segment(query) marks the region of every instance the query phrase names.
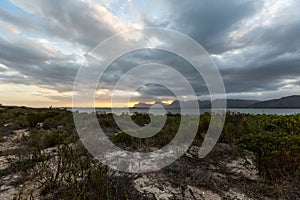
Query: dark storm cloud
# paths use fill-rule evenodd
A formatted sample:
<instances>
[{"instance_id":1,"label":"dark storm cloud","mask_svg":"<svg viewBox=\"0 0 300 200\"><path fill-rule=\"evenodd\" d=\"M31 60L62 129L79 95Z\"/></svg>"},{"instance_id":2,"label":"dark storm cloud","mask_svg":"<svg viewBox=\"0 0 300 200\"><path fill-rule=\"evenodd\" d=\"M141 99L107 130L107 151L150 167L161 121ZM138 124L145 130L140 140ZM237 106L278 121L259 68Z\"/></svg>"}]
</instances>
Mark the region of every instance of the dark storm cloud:
<instances>
[{"instance_id":1,"label":"dark storm cloud","mask_svg":"<svg viewBox=\"0 0 300 200\"><path fill-rule=\"evenodd\" d=\"M188 61L181 57L172 53L161 50L149 49L145 50L140 50L129 53L122 56L112 63L110 67L106 71L103 76L101 80L102 82L102 86L107 87L107 85L115 85L120 78L130 70L137 66L150 63L157 63L165 65L170 67L174 69L185 77L190 83L195 91L196 94L199 95L207 93L207 88L201 76ZM147 84L137 90L144 96L173 96L173 93L170 93L170 90L158 85L152 84ZM179 81L168 77L173 74L167 74L162 71L156 71L157 79L162 77L169 80L174 87L169 89L177 89L183 95L188 95L184 87ZM140 77L135 77L136 80ZM154 84L156 80L153 79ZM128 81L134 81L133 79Z\"/></svg>"},{"instance_id":2,"label":"dark storm cloud","mask_svg":"<svg viewBox=\"0 0 300 200\"><path fill-rule=\"evenodd\" d=\"M268 46L269 50L269 54L266 55L265 59L275 58L281 55L298 52L299 54L300 44L300 18L295 19L291 19L291 21L285 21L281 23L268 27L263 27L265 28L260 27L252 31L242 39L249 40L254 45L264 45Z\"/></svg>"},{"instance_id":3,"label":"dark storm cloud","mask_svg":"<svg viewBox=\"0 0 300 200\"><path fill-rule=\"evenodd\" d=\"M284 80L291 79L297 79L300 75L300 18L296 16L288 16L293 8L300 6L297 2L281 11L280 16L286 16L280 18L267 26L259 25L254 24L255 28L247 33L242 37L236 39L228 37L232 31L242 29L249 29L245 26L244 21L252 18L262 9L264 1L237 1L184 1L179 2L173 1L169 4L170 14L168 26L189 35L205 47L208 52L219 55L225 54L222 56L227 61L217 60L218 66L223 76L227 92L247 92L273 90L277 90L285 85ZM201 88L201 92L205 91L205 86L197 77L193 87L195 89ZM160 24L150 20L149 24L160 26ZM240 50L246 50L236 53L231 51Z\"/></svg>"},{"instance_id":4,"label":"dark storm cloud","mask_svg":"<svg viewBox=\"0 0 300 200\"><path fill-rule=\"evenodd\" d=\"M194 71L191 64L190 64L183 58L170 52L163 51L163 50L148 49L144 49L142 50L134 51L124 55L120 57L112 63L111 67L107 70L107 74L114 74L114 71L119 72L120 76L136 66L151 63L158 63L169 66L174 68L181 73L185 75L190 75L195 74L195 69Z\"/></svg>"},{"instance_id":5,"label":"dark storm cloud","mask_svg":"<svg viewBox=\"0 0 300 200\"><path fill-rule=\"evenodd\" d=\"M80 1L66 0L62 1L44 0L34 0L26 2L19 0L13 0L11 1L30 13L39 16L36 25L38 32L53 38L60 38L71 43L77 43L88 49L93 47L100 42L116 32L110 21L106 21L107 16L112 18L114 17L104 10L97 10L97 7L93 7L88 3ZM22 20L19 18L12 19L7 17L7 20L18 26Z\"/></svg>"},{"instance_id":6,"label":"dark storm cloud","mask_svg":"<svg viewBox=\"0 0 300 200\"><path fill-rule=\"evenodd\" d=\"M223 78L228 92L238 92L251 91L262 90L260 91L269 90L275 90L285 85L281 82L287 79L296 79L300 77L300 57L298 54L298 58L277 58L265 61L258 61L251 64L242 68L236 69L230 69L222 71Z\"/></svg>"},{"instance_id":7,"label":"dark storm cloud","mask_svg":"<svg viewBox=\"0 0 300 200\"><path fill-rule=\"evenodd\" d=\"M231 43L230 39L228 36L229 32L240 26L244 19L251 17L259 10L263 4L259 1L243 0L245 1L236 0L228 1L224 0L218 1L182 1L177 0L173 1L169 1L169 18L165 21L169 21L168 27L182 32L188 35L204 46L205 49L210 53L220 53L238 47ZM156 23L156 21L148 21L149 25L159 26L166 25L160 23Z\"/></svg>"},{"instance_id":8,"label":"dark storm cloud","mask_svg":"<svg viewBox=\"0 0 300 200\"><path fill-rule=\"evenodd\" d=\"M17 64L34 65L38 65L42 63L46 60L50 58L49 54L45 51L42 49L47 50L44 48L38 43L33 40L23 40L15 41L11 42L6 40L0 36L0 59L5 62L5 61L12 62Z\"/></svg>"},{"instance_id":9,"label":"dark storm cloud","mask_svg":"<svg viewBox=\"0 0 300 200\"><path fill-rule=\"evenodd\" d=\"M146 84L146 85L139 88L138 89L137 91L144 96L145 95L160 97L161 96L174 96L174 93L172 91L165 87L157 84Z\"/></svg>"},{"instance_id":10,"label":"dark storm cloud","mask_svg":"<svg viewBox=\"0 0 300 200\"><path fill-rule=\"evenodd\" d=\"M73 84L77 70L79 66L75 66L70 63L69 64L60 62L59 64L55 63L46 64L44 65L40 65L39 67L27 68L23 66L19 65L8 65L11 71L16 71L18 74L11 73L13 74L6 74L0 75L0 82L5 83L14 83L19 84L34 85L51 89L53 89L59 92L65 92L72 91Z\"/></svg>"},{"instance_id":11,"label":"dark storm cloud","mask_svg":"<svg viewBox=\"0 0 300 200\"><path fill-rule=\"evenodd\" d=\"M162 3L162 9L166 14L161 19L154 19L144 15L143 22L145 26L168 27L182 32L190 36L202 45L210 53L220 57L215 59L223 76L227 92L232 93L264 91L277 90L285 85L285 80L297 80L300 76L300 21L299 14L289 15L291 9L300 7L297 2L283 10L278 20L271 21L267 26L257 20L253 22L246 21L258 16L264 5L265 1L236 0L228 1L224 0L218 1L183 1L175 0ZM81 55L69 54L52 49L34 39L26 38L26 33L39 35L50 41L57 40L61 42L62 46L67 43L83 51L90 49L103 40L119 31L115 26L119 20L106 9L81 1L68 0L64 1L42 0L25 1L21 0L12 0L13 3L28 12L28 19L0 8L0 17L4 22L14 25L22 31L21 39L10 40L0 36L0 62L10 69L0 67L0 81L4 83L32 84L56 90L60 92L71 91L77 71L80 66L78 59ZM197 95L207 94L207 88L201 77L186 60L175 55L163 51L147 49L124 55L114 62L102 77L100 86L104 88L113 89L114 84L127 72L135 66L150 63L159 63L172 67L182 74L189 80ZM138 89L141 96L135 98L141 100L162 98L166 99L174 95L165 88L157 85L149 84ZM181 84L163 72L157 71L157 79L168 79L182 95L187 95ZM127 85L123 85L123 90L130 84L134 83L139 76L132 78ZM230 35L234 31L244 33L236 38ZM53 99L64 101L65 97L48 96ZM295 86L300 83L295 81ZM96 68L91 67L91 71Z\"/></svg>"},{"instance_id":12,"label":"dark storm cloud","mask_svg":"<svg viewBox=\"0 0 300 200\"><path fill-rule=\"evenodd\" d=\"M227 60L234 61L239 61L229 67L227 62L221 63L228 66L227 70L222 70L223 77L225 81L225 85L227 86L227 92L261 91L277 90L285 85L284 80L297 80L300 76L300 18L289 17L269 26L259 26L241 38L241 39L247 42L249 46L247 53L242 53L235 55L227 55ZM289 13L285 13L286 16Z\"/></svg>"},{"instance_id":13,"label":"dark storm cloud","mask_svg":"<svg viewBox=\"0 0 300 200\"><path fill-rule=\"evenodd\" d=\"M74 64L74 56L66 56L57 51L57 56L51 55L52 51L40 44L34 41L27 40L23 40L18 43L6 41L6 40L0 37L0 62L4 64L9 68L9 71L14 73L0 75L0 81L4 83L8 82L12 83L25 84L35 84L40 86L44 86L59 91L70 91L73 82L78 68L79 68L79 64Z\"/></svg>"}]
</instances>

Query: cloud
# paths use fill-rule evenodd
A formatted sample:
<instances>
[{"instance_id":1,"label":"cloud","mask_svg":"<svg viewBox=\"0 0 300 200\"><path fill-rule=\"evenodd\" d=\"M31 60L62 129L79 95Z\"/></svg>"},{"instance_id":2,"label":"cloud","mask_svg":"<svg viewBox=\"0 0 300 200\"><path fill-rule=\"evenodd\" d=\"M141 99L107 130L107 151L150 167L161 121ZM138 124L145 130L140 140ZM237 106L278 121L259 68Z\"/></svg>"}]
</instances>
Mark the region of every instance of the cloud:
<instances>
[{"instance_id":1,"label":"cloud","mask_svg":"<svg viewBox=\"0 0 300 200\"><path fill-rule=\"evenodd\" d=\"M0 38L0 61L5 65L8 72L0 75L0 81L4 83L11 82L9 83L26 84L31 85L29 84L37 85L49 88L54 88L59 91L71 90L74 79L79 66L76 62L76 55L65 55L61 52L55 49L50 48L33 39L23 38L21 40L9 41L1 37Z\"/></svg>"},{"instance_id":2,"label":"cloud","mask_svg":"<svg viewBox=\"0 0 300 200\"><path fill-rule=\"evenodd\" d=\"M168 98L174 96L170 91L170 90L156 84L161 81L172 85L172 89L184 96L188 95L185 86L184 88L185 83L180 82L174 73L167 72L163 69L159 70L153 70L156 62L157 63L168 66L172 68L184 76L194 89L196 94L200 96L207 93L207 88L202 77L189 62L179 56L172 53L161 50L149 49L145 50L139 50L124 55L120 57L110 65L103 75L100 81L99 87L112 89L122 76L128 76L128 72L136 67L151 63L153 63L153 68L149 66L141 73L137 75L128 77L122 86L124 90L137 86L142 82L146 83L137 90L143 96L150 96L162 98L164 96Z\"/></svg>"},{"instance_id":3,"label":"cloud","mask_svg":"<svg viewBox=\"0 0 300 200\"><path fill-rule=\"evenodd\" d=\"M246 66L242 68L236 69L229 69L222 71L223 78L227 87L227 92L241 92L250 91L248 92L258 91L275 90L285 85L284 80L291 79L297 79L300 75L300 58L296 59L287 59L289 58L282 59L278 58L276 59L268 60L263 63L259 63L255 66L251 65Z\"/></svg>"},{"instance_id":4,"label":"cloud","mask_svg":"<svg viewBox=\"0 0 300 200\"><path fill-rule=\"evenodd\" d=\"M234 45L229 37L229 33L233 30L242 25L244 19L246 19L254 15L261 8L262 4L260 1L252 1L246 0L242 1L238 0L228 1L176 1L169 1L168 6L168 10L169 14L167 19L163 19L164 22L168 21L167 25L159 20L158 24L154 21L148 21L149 25L160 26L166 26L184 33L188 35L204 46L205 49L210 53L221 53L238 46Z\"/></svg>"},{"instance_id":5,"label":"cloud","mask_svg":"<svg viewBox=\"0 0 300 200\"><path fill-rule=\"evenodd\" d=\"M298 92L290 87L299 85L300 69L300 21L299 14L300 2L295 0L279 1L274 2L267 0L253 1L249 0L215 1L157 1L149 6L145 2L135 1L124 3L117 1L111 1L100 4L95 1L68 0L64 1L40 0L25 1L21 0L9 0L23 12L14 11L6 8L0 8L0 84L6 83L32 85L57 91L51 95L43 95L51 100L66 101L70 96L77 71L85 59L84 54L108 37L125 30L142 25L169 28L185 33L201 44L208 51L220 70L229 96L248 97L260 92L265 93L257 98L270 97L270 91L277 95L285 95ZM185 59L168 52L150 49L136 51L122 56L112 63L101 79L99 89L113 90L115 84L121 77L135 66L150 63L158 63L173 67L187 78L198 96L206 95L208 91L203 79ZM168 100L174 96L169 90L154 83L161 79L173 84L174 89L184 96L189 96L182 84L161 69L153 72L152 84L147 84L139 88L134 99L139 101L154 100ZM151 73L147 73L129 77L122 87L123 92L130 86L137 84L140 79L149 80L145 76ZM149 45L155 47L162 45L175 45L171 38L167 41L161 41L157 38L149 38ZM89 66L91 76L98 67L104 67L99 64ZM122 45L131 45L131 41L123 39ZM89 80L86 76L86 87L90 87ZM119 48L115 46L106 51L113 51ZM107 98L107 94L102 94L101 98ZM194 52L188 52L195 57Z\"/></svg>"},{"instance_id":6,"label":"cloud","mask_svg":"<svg viewBox=\"0 0 300 200\"><path fill-rule=\"evenodd\" d=\"M49 59L50 57L49 53L48 53L46 48L36 41L25 38L22 40L9 41L2 37L0 37L0 53L2 62L11 62L16 64L33 65L38 65L43 63L44 61Z\"/></svg>"},{"instance_id":7,"label":"cloud","mask_svg":"<svg viewBox=\"0 0 300 200\"><path fill-rule=\"evenodd\" d=\"M1 24L5 26L11 33L18 34L21 32L21 29L32 30L37 27L33 27L32 23L28 19L21 15L16 15L2 8L0 8L0 14Z\"/></svg>"},{"instance_id":8,"label":"cloud","mask_svg":"<svg viewBox=\"0 0 300 200\"><path fill-rule=\"evenodd\" d=\"M86 48L89 49L108 37L116 33L125 29L125 24L104 7L96 3L76 0L55 1L49 0L34 0L25 2L21 0L10 0L16 5L32 15L39 17L36 23L36 27L41 26L38 28L38 32L53 38L60 38L64 41L81 45ZM10 22L18 26L19 26L23 23L19 23L20 18L17 18L13 20L9 19Z\"/></svg>"}]
</instances>

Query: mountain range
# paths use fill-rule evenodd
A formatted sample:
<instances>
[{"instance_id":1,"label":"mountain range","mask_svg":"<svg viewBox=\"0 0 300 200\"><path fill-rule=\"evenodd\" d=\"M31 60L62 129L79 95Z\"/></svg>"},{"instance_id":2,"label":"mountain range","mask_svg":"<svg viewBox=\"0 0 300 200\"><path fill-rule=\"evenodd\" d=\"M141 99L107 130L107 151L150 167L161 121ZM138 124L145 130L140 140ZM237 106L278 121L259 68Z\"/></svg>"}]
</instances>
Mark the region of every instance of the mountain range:
<instances>
[{"instance_id":1,"label":"mountain range","mask_svg":"<svg viewBox=\"0 0 300 200\"><path fill-rule=\"evenodd\" d=\"M274 99L265 101L251 100L231 99L227 99L227 108L300 108L300 95L295 95L291 96L283 97L279 99ZM169 104L164 104L160 102L156 102L155 104L159 104L165 107L166 108L180 108L180 106L186 108L193 108L194 106L193 105L197 102L193 101L180 101L176 100ZM210 100L206 100L202 101L198 100L198 104L200 108L211 108L211 104L213 103L216 107L220 107L221 103L225 100L219 99L218 99L211 102ZM139 103L134 105L134 108L149 108L153 105L149 104L143 103Z\"/></svg>"}]
</instances>

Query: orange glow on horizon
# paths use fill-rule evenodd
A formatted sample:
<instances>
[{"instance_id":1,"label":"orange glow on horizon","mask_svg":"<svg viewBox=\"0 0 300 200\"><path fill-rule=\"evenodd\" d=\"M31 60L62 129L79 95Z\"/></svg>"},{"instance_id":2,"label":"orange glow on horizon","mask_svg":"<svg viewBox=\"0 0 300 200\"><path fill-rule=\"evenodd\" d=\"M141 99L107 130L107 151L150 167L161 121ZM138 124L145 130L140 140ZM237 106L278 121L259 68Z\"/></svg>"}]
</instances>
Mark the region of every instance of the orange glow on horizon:
<instances>
[{"instance_id":1,"label":"orange glow on horizon","mask_svg":"<svg viewBox=\"0 0 300 200\"><path fill-rule=\"evenodd\" d=\"M151 105L155 104L155 101L151 101L147 102L144 102L146 104ZM142 102L138 102L141 103L142 103Z\"/></svg>"},{"instance_id":2,"label":"orange glow on horizon","mask_svg":"<svg viewBox=\"0 0 300 200\"><path fill-rule=\"evenodd\" d=\"M112 102L98 102L94 105L97 107L106 108L110 108L112 107L117 108L132 107L136 104L140 102L128 102L127 104L123 102L119 102L112 104Z\"/></svg>"},{"instance_id":3,"label":"orange glow on horizon","mask_svg":"<svg viewBox=\"0 0 300 200\"><path fill-rule=\"evenodd\" d=\"M172 104L174 100L166 100L161 102L164 104L168 104L168 105Z\"/></svg>"}]
</instances>

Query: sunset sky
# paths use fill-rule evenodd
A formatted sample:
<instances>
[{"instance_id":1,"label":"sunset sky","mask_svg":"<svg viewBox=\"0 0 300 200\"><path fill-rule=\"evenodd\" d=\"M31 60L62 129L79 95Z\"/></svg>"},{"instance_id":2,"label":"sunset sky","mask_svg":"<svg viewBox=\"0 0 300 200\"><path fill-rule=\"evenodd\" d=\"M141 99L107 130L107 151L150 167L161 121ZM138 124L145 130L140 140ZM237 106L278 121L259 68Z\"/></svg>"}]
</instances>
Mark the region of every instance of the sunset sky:
<instances>
[{"instance_id":1,"label":"sunset sky","mask_svg":"<svg viewBox=\"0 0 300 200\"><path fill-rule=\"evenodd\" d=\"M22 105L36 107L47 107L51 106L62 107L72 106L73 86L77 72L85 60L85 55L101 42L111 36L130 29L140 29L144 27L155 27L168 28L184 33L198 42L204 47L216 64L223 78L228 98L253 99L263 100L296 94L300 94L300 0L254 0L184 1L175 0L169 1L151 0L105 0L101 1L91 0L0 0L0 103L6 105ZM129 69L140 64L156 62L171 66L183 73L190 81L199 98L207 99L207 93L202 81L193 72L189 63L173 54L153 49L147 49L130 53L122 56L112 64L110 69L103 76L96 97L98 107L110 107L110 96L113 89L112 85ZM154 84L149 84L141 87L136 91L129 106L133 105L138 102L150 102L161 101L168 103L175 99L172 93L165 88ZM115 106L120 107L127 106L127 102L123 102L122 95L126 95L126 89L118 91L119 99ZM185 93L180 84L173 80L175 88L182 90L181 97L188 100L190 95ZM168 78L163 72L157 72L157 79ZM143 78L137 75L136 79ZM82 106L87 106L83 101Z\"/></svg>"}]
</instances>

